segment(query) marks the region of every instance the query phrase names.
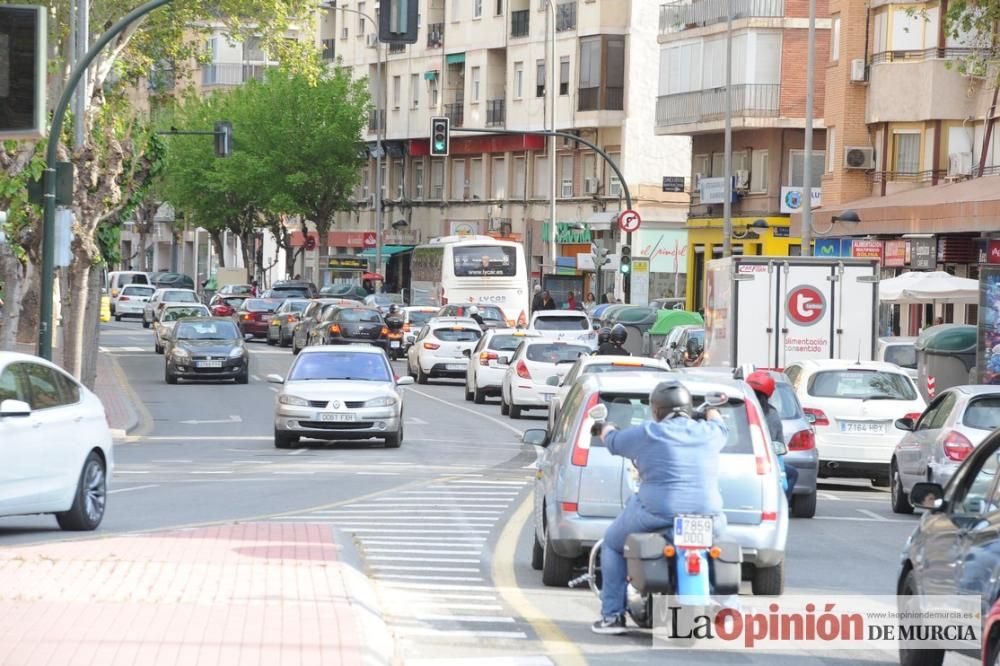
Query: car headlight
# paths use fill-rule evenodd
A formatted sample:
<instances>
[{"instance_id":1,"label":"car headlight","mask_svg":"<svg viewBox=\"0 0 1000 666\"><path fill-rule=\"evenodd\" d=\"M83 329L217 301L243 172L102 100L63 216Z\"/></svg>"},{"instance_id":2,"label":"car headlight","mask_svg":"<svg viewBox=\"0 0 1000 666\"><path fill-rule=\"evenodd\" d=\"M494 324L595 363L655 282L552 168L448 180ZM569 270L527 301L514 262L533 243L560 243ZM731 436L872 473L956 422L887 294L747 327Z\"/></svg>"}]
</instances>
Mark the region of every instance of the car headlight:
<instances>
[{"instance_id":1,"label":"car headlight","mask_svg":"<svg viewBox=\"0 0 1000 666\"><path fill-rule=\"evenodd\" d=\"M386 407L395 405L399 400L394 396L382 396L365 401L365 407Z\"/></svg>"},{"instance_id":2,"label":"car headlight","mask_svg":"<svg viewBox=\"0 0 1000 666\"><path fill-rule=\"evenodd\" d=\"M183 348L175 347L172 351L173 356L179 359L185 359L190 357L189 351Z\"/></svg>"},{"instance_id":3,"label":"car headlight","mask_svg":"<svg viewBox=\"0 0 1000 666\"><path fill-rule=\"evenodd\" d=\"M237 358L243 356L247 350L243 346L239 346L230 351L229 356L231 358Z\"/></svg>"},{"instance_id":4,"label":"car headlight","mask_svg":"<svg viewBox=\"0 0 1000 666\"><path fill-rule=\"evenodd\" d=\"M288 395L281 395L279 398L279 403L281 404L293 406L309 406L309 401L305 399L296 396Z\"/></svg>"}]
</instances>

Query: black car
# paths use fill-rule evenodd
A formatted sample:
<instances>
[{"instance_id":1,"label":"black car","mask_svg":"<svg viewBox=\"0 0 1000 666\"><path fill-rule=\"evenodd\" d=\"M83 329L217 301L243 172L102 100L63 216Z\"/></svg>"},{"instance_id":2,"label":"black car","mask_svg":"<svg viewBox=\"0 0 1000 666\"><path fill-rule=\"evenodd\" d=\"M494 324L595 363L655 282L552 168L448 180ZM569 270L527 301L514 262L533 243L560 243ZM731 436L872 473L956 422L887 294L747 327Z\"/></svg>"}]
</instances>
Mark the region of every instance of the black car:
<instances>
[{"instance_id":1,"label":"black car","mask_svg":"<svg viewBox=\"0 0 1000 666\"><path fill-rule=\"evenodd\" d=\"M322 325L323 318L330 315L332 309L339 307L358 305L352 300L333 298L312 299L299 316L299 321L293 328L291 343L293 354L297 354L310 343L312 332L316 327Z\"/></svg>"},{"instance_id":2,"label":"black car","mask_svg":"<svg viewBox=\"0 0 1000 666\"><path fill-rule=\"evenodd\" d=\"M331 306L312 329L308 344L314 345L365 343L371 344L388 351L388 336L389 330L382 316L377 309L368 307Z\"/></svg>"},{"instance_id":3,"label":"black car","mask_svg":"<svg viewBox=\"0 0 1000 666\"><path fill-rule=\"evenodd\" d=\"M152 284L158 288L174 288L195 289L194 280L190 277L183 274L172 272L157 272L150 275Z\"/></svg>"},{"instance_id":4,"label":"black car","mask_svg":"<svg viewBox=\"0 0 1000 666\"><path fill-rule=\"evenodd\" d=\"M176 384L178 379L219 380L233 380L238 384L247 384L249 377L249 357L244 341L244 337L232 319L227 317L183 319L177 322L166 354L165 377L166 384Z\"/></svg>"},{"instance_id":5,"label":"black car","mask_svg":"<svg viewBox=\"0 0 1000 666\"><path fill-rule=\"evenodd\" d=\"M307 281L297 280L276 281L267 292L263 296L273 298L302 298L311 299L319 297L319 291L313 283Z\"/></svg>"},{"instance_id":6,"label":"black car","mask_svg":"<svg viewBox=\"0 0 1000 666\"><path fill-rule=\"evenodd\" d=\"M320 291L320 296L336 297L356 300L360 303L369 295L367 290L360 286L352 284L330 284L323 287Z\"/></svg>"}]
</instances>

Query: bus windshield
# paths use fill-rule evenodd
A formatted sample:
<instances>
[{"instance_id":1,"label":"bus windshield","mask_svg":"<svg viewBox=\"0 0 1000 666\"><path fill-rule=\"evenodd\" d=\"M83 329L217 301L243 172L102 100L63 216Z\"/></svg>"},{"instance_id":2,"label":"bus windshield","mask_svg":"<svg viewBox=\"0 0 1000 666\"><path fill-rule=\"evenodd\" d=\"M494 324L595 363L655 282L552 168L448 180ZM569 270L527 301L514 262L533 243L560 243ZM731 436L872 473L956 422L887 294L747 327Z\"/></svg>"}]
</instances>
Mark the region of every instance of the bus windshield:
<instances>
[{"instance_id":1,"label":"bus windshield","mask_svg":"<svg viewBox=\"0 0 1000 666\"><path fill-rule=\"evenodd\" d=\"M479 246L456 246L453 250L454 273L456 277L474 277L495 276L512 277L517 274L517 256L515 247L496 245L483 245Z\"/></svg>"}]
</instances>

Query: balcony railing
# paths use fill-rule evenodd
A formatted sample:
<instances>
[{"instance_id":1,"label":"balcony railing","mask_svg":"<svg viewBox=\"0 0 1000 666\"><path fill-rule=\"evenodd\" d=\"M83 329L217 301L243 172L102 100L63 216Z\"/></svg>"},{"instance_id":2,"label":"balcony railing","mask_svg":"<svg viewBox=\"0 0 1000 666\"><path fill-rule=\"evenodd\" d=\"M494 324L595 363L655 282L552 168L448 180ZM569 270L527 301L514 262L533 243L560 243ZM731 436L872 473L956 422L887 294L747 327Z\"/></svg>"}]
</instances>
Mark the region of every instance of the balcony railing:
<instances>
[{"instance_id":1,"label":"balcony railing","mask_svg":"<svg viewBox=\"0 0 1000 666\"><path fill-rule=\"evenodd\" d=\"M943 179L947 176L947 170L927 170L916 172L901 172L879 171L873 172L870 177L872 183L891 182L936 182Z\"/></svg>"},{"instance_id":2,"label":"balcony railing","mask_svg":"<svg viewBox=\"0 0 1000 666\"><path fill-rule=\"evenodd\" d=\"M254 64L256 65L237 63L216 63L202 66L202 85L206 86L215 85L240 85L252 79L261 80L267 68L272 65Z\"/></svg>"},{"instance_id":3,"label":"balcony railing","mask_svg":"<svg viewBox=\"0 0 1000 666\"><path fill-rule=\"evenodd\" d=\"M487 100L486 127L497 127L505 125L505 98Z\"/></svg>"},{"instance_id":4,"label":"balcony railing","mask_svg":"<svg viewBox=\"0 0 1000 666\"><path fill-rule=\"evenodd\" d=\"M380 128L380 121L381 123L381 129L385 130L385 110L370 109L368 113L368 130L371 132L377 132Z\"/></svg>"},{"instance_id":5,"label":"balcony railing","mask_svg":"<svg viewBox=\"0 0 1000 666\"><path fill-rule=\"evenodd\" d=\"M324 61L331 61L335 60L335 39L325 39L321 41L323 46L322 57Z\"/></svg>"},{"instance_id":6,"label":"balcony railing","mask_svg":"<svg viewBox=\"0 0 1000 666\"><path fill-rule=\"evenodd\" d=\"M445 104L444 107L445 116L449 118L452 127L462 127L464 120L464 103L458 102L460 103Z\"/></svg>"},{"instance_id":7,"label":"balcony railing","mask_svg":"<svg viewBox=\"0 0 1000 666\"><path fill-rule=\"evenodd\" d=\"M872 55L869 64L873 65L894 62L919 62L932 59L956 59L972 55L977 50L969 48L931 48L922 50L900 50L879 52Z\"/></svg>"},{"instance_id":8,"label":"balcony railing","mask_svg":"<svg viewBox=\"0 0 1000 666\"><path fill-rule=\"evenodd\" d=\"M734 20L745 18L776 18L784 16L784 0L697 0L693 2L672 2L660 6L660 33L675 32L695 27L699 27L727 21L727 13L731 4Z\"/></svg>"},{"instance_id":9,"label":"balcony railing","mask_svg":"<svg viewBox=\"0 0 1000 666\"><path fill-rule=\"evenodd\" d=\"M662 96L657 98L656 119L656 127L665 127L722 120L725 114L726 89L723 87L705 90ZM733 115L741 117L776 117L779 111L780 101L780 84L745 84L732 86L731 107Z\"/></svg>"},{"instance_id":10,"label":"balcony railing","mask_svg":"<svg viewBox=\"0 0 1000 666\"><path fill-rule=\"evenodd\" d=\"M624 92L623 87L607 87L603 89L603 101L602 98L602 88L598 87L591 87L578 89L578 111L610 110L615 111L623 110Z\"/></svg>"},{"instance_id":11,"label":"balcony railing","mask_svg":"<svg viewBox=\"0 0 1000 666\"><path fill-rule=\"evenodd\" d=\"M391 55L401 54L405 52L406 48L406 44L389 43L388 53Z\"/></svg>"},{"instance_id":12,"label":"balcony railing","mask_svg":"<svg viewBox=\"0 0 1000 666\"><path fill-rule=\"evenodd\" d=\"M563 31L575 29L577 24L577 3L574 1L570 2L563 2L556 5L556 31Z\"/></svg>"},{"instance_id":13,"label":"balcony railing","mask_svg":"<svg viewBox=\"0 0 1000 666\"><path fill-rule=\"evenodd\" d=\"M438 48L443 45L444 31L445 23L433 23L428 25L427 42L427 48Z\"/></svg>"},{"instance_id":14,"label":"balcony railing","mask_svg":"<svg viewBox=\"0 0 1000 666\"><path fill-rule=\"evenodd\" d=\"M520 10L511 12L511 38L524 37L529 36L530 18L530 10Z\"/></svg>"}]
</instances>

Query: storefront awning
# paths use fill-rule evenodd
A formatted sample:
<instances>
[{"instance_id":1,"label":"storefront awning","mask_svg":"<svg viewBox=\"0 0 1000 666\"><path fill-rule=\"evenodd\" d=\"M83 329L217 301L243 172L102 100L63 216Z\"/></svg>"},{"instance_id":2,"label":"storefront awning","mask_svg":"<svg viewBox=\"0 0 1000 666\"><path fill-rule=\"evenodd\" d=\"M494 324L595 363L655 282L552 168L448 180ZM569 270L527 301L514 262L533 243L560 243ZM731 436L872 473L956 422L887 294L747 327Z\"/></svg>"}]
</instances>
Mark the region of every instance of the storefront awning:
<instances>
[{"instance_id":1,"label":"storefront awning","mask_svg":"<svg viewBox=\"0 0 1000 666\"><path fill-rule=\"evenodd\" d=\"M385 245L382 249L383 256L390 256L404 252L410 251L416 246L410 245ZM357 256L372 257L376 256L376 248L367 248Z\"/></svg>"},{"instance_id":2,"label":"storefront awning","mask_svg":"<svg viewBox=\"0 0 1000 666\"><path fill-rule=\"evenodd\" d=\"M465 54L463 51L462 53L448 54L446 57L446 64L450 65L455 64L464 64L465 60Z\"/></svg>"}]
</instances>

